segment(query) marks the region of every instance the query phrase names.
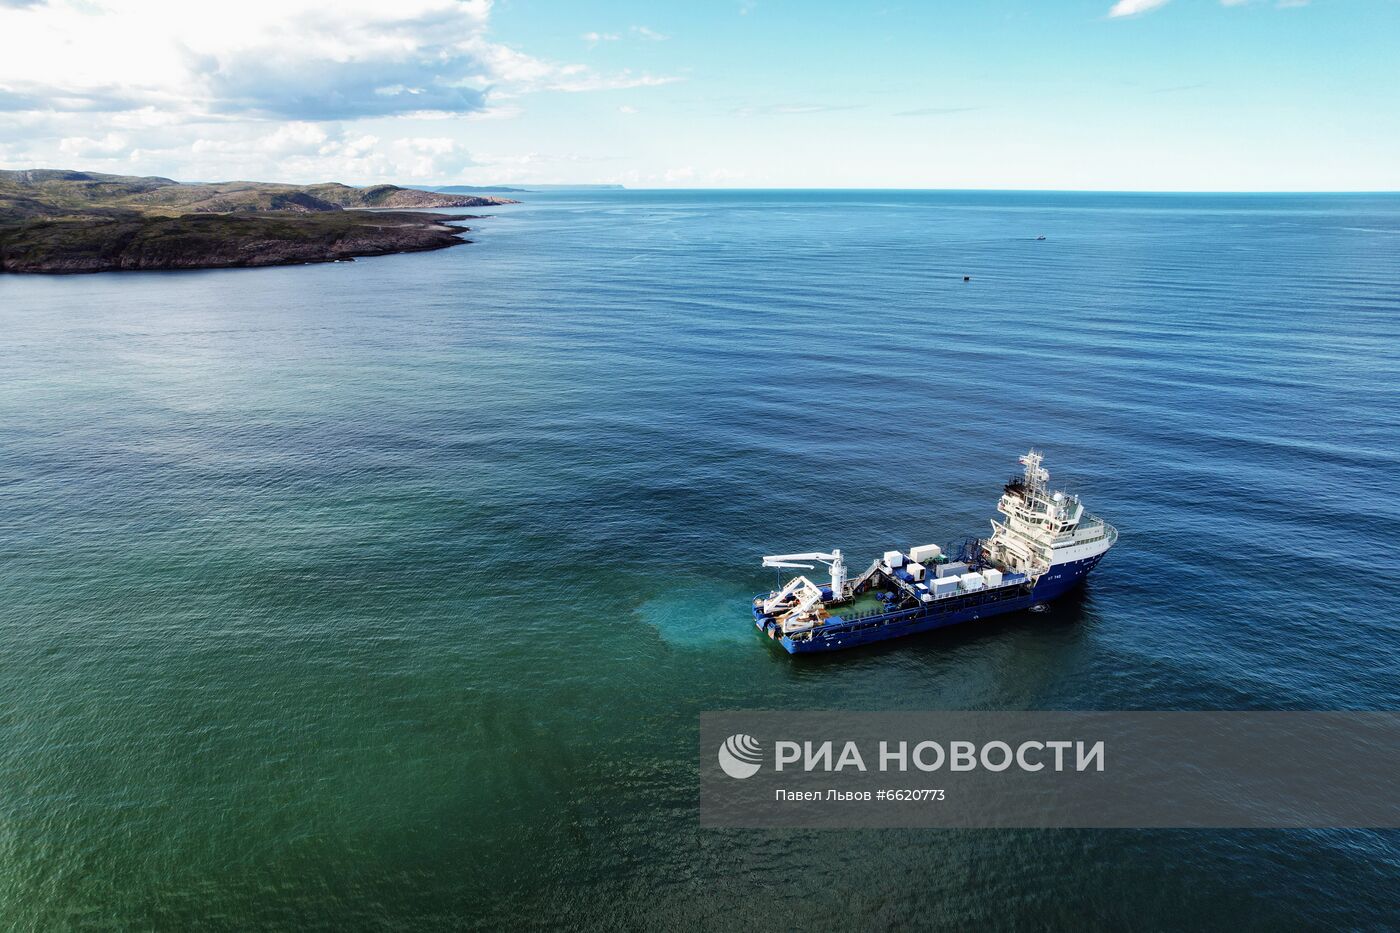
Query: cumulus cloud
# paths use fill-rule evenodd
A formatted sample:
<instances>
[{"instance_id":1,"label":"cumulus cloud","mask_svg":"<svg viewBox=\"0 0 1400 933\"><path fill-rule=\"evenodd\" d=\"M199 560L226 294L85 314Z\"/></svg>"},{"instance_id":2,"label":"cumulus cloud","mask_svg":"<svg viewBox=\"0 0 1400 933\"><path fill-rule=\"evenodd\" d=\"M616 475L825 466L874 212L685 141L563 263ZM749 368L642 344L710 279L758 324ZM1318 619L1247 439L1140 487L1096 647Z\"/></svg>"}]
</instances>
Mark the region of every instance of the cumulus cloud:
<instances>
[{"instance_id":1,"label":"cumulus cloud","mask_svg":"<svg viewBox=\"0 0 1400 933\"><path fill-rule=\"evenodd\" d=\"M663 41L668 40L670 36L659 32L643 25L631 27L631 32L639 38L650 41Z\"/></svg>"},{"instance_id":2,"label":"cumulus cloud","mask_svg":"<svg viewBox=\"0 0 1400 933\"><path fill-rule=\"evenodd\" d=\"M81 159L96 157L101 158L108 158L129 148L129 139L124 134L108 133L100 138L86 137L66 137L60 140L59 150L66 155Z\"/></svg>"},{"instance_id":3,"label":"cumulus cloud","mask_svg":"<svg viewBox=\"0 0 1400 933\"><path fill-rule=\"evenodd\" d=\"M241 0L235 15L214 15L205 5L184 0L49 0L45 3L0 0L0 140L5 164L102 161L160 165L189 165L196 147L221 172L266 171L283 178L296 164L372 177L400 171L416 176L460 171L463 152L445 150L437 136L418 135L379 144L377 155L355 151L345 125L361 120L504 119L520 113L519 97L540 91L583 92L656 86L674 78L629 70L601 72L581 64L548 61L494 40L488 32L492 0L340 0L331 8L316 0ZM282 164L271 161L279 151L296 157ZM209 177L209 169L195 168L196 177Z\"/></svg>"},{"instance_id":4,"label":"cumulus cloud","mask_svg":"<svg viewBox=\"0 0 1400 933\"><path fill-rule=\"evenodd\" d=\"M254 124L253 132L244 124L169 127L148 133L135 145L123 134L64 138L56 148L44 148L33 140L0 141L5 160L127 174L149 174L142 166L154 164L164 167L157 173L188 180L221 180L248 179L310 182L332 180L410 182L427 183L460 176L477 164L469 152L453 138L430 136L383 137L361 131L352 124L292 122Z\"/></svg>"},{"instance_id":5,"label":"cumulus cloud","mask_svg":"<svg viewBox=\"0 0 1400 933\"><path fill-rule=\"evenodd\" d=\"M17 9L12 0L0 8L0 113L26 110L112 112L151 106L207 117L309 120L337 120L427 113L472 114L490 109L490 98L544 90L591 90L665 83L669 77L627 72L601 75L582 65L546 61L489 38L490 0L338 0L331 13L319 0L241 0L237 16L213 18L203 6L179 0L134 0L102 7L99 0L54 0L46 6ZM588 33L586 39L614 38L610 34Z\"/></svg>"},{"instance_id":6,"label":"cumulus cloud","mask_svg":"<svg viewBox=\"0 0 1400 933\"><path fill-rule=\"evenodd\" d=\"M0 90L5 108L112 111L150 105L204 114L328 119L434 110L467 112L484 107L483 93L491 78L481 68L472 46L483 41L490 7L488 0L398 0L393 6L365 0L342 0L331 15L304 0L242 0L236 16L211 17L203 5L159 0L141 0L108 7L86 0L55 0L47 5L20 10L0 9Z\"/></svg>"},{"instance_id":7,"label":"cumulus cloud","mask_svg":"<svg viewBox=\"0 0 1400 933\"><path fill-rule=\"evenodd\" d=\"M1112 17L1126 17L1138 15L1158 8L1166 4L1169 0L1119 0L1110 9L1108 15Z\"/></svg>"}]
</instances>

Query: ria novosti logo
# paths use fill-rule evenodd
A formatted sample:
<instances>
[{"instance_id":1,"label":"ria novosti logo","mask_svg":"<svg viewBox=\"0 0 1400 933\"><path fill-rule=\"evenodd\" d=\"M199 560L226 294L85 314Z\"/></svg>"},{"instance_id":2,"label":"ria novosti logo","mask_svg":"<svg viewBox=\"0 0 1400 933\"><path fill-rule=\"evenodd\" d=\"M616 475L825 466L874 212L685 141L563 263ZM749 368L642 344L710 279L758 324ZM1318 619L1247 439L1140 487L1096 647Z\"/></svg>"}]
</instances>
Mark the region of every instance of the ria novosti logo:
<instances>
[{"instance_id":1,"label":"ria novosti logo","mask_svg":"<svg viewBox=\"0 0 1400 933\"><path fill-rule=\"evenodd\" d=\"M757 773L761 768L762 747L758 740L747 734L739 733L728 737L718 750L718 758L721 768L729 777L737 779L746 779Z\"/></svg>"}]
</instances>

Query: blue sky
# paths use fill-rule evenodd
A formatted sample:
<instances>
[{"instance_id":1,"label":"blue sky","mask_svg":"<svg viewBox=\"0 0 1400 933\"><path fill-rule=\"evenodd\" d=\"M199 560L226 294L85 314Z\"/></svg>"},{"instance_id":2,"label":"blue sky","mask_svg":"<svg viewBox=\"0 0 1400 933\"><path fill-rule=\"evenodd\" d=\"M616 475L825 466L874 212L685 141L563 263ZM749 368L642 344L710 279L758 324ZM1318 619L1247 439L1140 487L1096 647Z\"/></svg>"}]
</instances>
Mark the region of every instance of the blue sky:
<instances>
[{"instance_id":1,"label":"blue sky","mask_svg":"<svg viewBox=\"0 0 1400 933\"><path fill-rule=\"evenodd\" d=\"M423 184L619 183L640 187L943 187L1144 190L1394 190L1400 185L1400 3L1393 0L1092 0L988 0L984 2L860 4L739 0L681 3L446 0L348 1L331 6L304 0L251 0L227 6L155 0L0 0L0 167L58 166L193 179L251 178Z\"/></svg>"}]
</instances>

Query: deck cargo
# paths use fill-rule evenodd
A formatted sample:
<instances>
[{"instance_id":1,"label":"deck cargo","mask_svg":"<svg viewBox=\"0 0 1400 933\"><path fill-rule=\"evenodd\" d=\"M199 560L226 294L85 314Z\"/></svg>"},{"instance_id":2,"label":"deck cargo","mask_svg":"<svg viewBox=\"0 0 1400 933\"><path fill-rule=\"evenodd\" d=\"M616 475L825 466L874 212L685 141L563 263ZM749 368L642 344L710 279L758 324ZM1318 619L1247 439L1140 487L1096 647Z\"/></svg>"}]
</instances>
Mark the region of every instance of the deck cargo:
<instances>
[{"instance_id":1,"label":"deck cargo","mask_svg":"<svg viewBox=\"0 0 1400 933\"><path fill-rule=\"evenodd\" d=\"M933 560L941 556L942 550L939 545L925 545L915 547L910 549L909 554L911 559L916 562L923 563Z\"/></svg>"}]
</instances>

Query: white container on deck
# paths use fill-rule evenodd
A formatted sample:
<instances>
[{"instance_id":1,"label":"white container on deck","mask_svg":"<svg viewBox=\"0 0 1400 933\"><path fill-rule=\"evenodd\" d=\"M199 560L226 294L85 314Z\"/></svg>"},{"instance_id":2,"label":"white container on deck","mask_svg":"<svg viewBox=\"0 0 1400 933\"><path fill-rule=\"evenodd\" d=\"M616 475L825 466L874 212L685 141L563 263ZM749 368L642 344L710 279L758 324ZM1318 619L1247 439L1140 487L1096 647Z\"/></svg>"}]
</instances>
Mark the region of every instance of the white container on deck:
<instances>
[{"instance_id":1,"label":"white container on deck","mask_svg":"<svg viewBox=\"0 0 1400 933\"><path fill-rule=\"evenodd\" d=\"M933 589L936 596L941 596L955 593L958 589L959 579L955 577L947 577L933 580Z\"/></svg>"},{"instance_id":2,"label":"white container on deck","mask_svg":"<svg viewBox=\"0 0 1400 933\"><path fill-rule=\"evenodd\" d=\"M909 556L913 561L921 563L931 560L942 555L941 547L937 545L924 545L911 548L909 552Z\"/></svg>"},{"instance_id":3,"label":"white container on deck","mask_svg":"<svg viewBox=\"0 0 1400 933\"><path fill-rule=\"evenodd\" d=\"M901 551L895 551L885 552L883 559L886 564L893 568L899 568L904 564L905 556Z\"/></svg>"},{"instance_id":4,"label":"white container on deck","mask_svg":"<svg viewBox=\"0 0 1400 933\"><path fill-rule=\"evenodd\" d=\"M907 570L916 581L924 579L926 569L922 564L912 562L907 566Z\"/></svg>"},{"instance_id":5,"label":"white container on deck","mask_svg":"<svg viewBox=\"0 0 1400 933\"><path fill-rule=\"evenodd\" d=\"M959 576L968 570L966 563L960 562L955 562L936 566L934 573L938 577L954 577Z\"/></svg>"},{"instance_id":6,"label":"white container on deck","mask_svg":"<svg viewBox=\"0 0 1400 933\"><path fill-rule=\"evenodd\" d=\"M1000 586L1002 583L1002 572L998 569L993 568L982 571L982 575L987 586L992 587Z\"/></svg>"},{"instance_id":7,"label":"white container on deck","mask_svg":"<svg viewBox=\"0 0 1400 933\"><path fill-rule=\"evenodd\" d=\"M981 589L984 584L984 579L982 574L977 572L970 572L962 575L958 578L963 589L970 591Z\"/></svg>"}]
</instances>

